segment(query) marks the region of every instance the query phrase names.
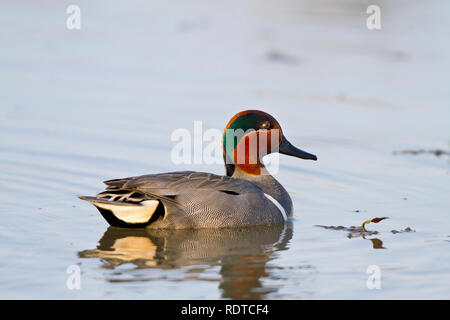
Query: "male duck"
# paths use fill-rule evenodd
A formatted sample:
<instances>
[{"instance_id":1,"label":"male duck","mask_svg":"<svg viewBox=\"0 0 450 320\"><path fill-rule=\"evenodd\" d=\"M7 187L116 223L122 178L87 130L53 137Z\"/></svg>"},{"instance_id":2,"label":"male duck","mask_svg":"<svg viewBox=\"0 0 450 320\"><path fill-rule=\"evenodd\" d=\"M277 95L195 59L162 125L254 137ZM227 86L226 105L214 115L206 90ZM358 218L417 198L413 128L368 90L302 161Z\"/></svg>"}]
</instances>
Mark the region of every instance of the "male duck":
<instances>
[{"instance_id":1,"label":"male duck","mask_svg":"<svg viewBox=\"0 0 450 320\"><path fill-rule=\"evenodd\" d=\"M292 216L292 201L288 193L278 181L268 173L261 160L266 154L276 152L304 159L317 160L316 156L296 148L284 137L279 124L270 114L257 110L248 110L236 114L226 126L223 137L223 149L226 171L226 177L209 173L186 171L146 175L106 181L107 189L95 197L80 197L80 199L89 201L97 208L110 225L117 227L167 229L232 227L280 223ZM243 132L230 137L229 132Z\"/></svg>"}]
</instances>

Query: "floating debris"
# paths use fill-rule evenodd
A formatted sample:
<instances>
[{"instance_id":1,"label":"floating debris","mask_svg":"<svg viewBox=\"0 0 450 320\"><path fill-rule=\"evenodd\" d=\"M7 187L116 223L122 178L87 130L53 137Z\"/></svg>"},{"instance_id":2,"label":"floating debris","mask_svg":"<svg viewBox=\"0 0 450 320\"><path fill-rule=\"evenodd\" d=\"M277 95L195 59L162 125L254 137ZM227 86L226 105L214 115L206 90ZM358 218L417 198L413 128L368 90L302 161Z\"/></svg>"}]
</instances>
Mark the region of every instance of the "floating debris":
<instances>
[{"instance_id":1,"label":"floating debris","mask_svg":"<svg viewBox=\"0 0 450 320\"><path fill-rule=\"evenodd\" d=\"M317 227L328 229L344 231L350 232L347 236L348 238L352 238L359 237L362 235L374 235L379 233L376 231L371 231L363 230L361 226L352 226L348 227L340 226L334 226L314 225Z\"/></svg>"},{"instance_id":2,"label":"floating debris","mask_svg":"<svg viewBox=\"0 0 450 320\"><path fill-rule=\"evenodd\" d=\"M326 229L341 230L348 231L352 233L361 233L372 234L376 234L379 232L375 231L369 231L365 229L365 225L371 223L378 223L383 220L389 218L387 217L383 217L379 218L377 217L372 219L364 221L361 226L353 226L349 227L339 226L331 226L317 225L315 226L320 227Z\"/></svg>"},{"instance_id":3,"label":"floating debris","mask_svg":"<svg viewBox=\"0 0 450 320\"><path fill-rule=\"evenodd\" d=\"M393 154L409 154L413 155L428 154L432 154L438 157L442 156L443 155L449 155L450 157L450 151L447 151L439 149L431 150L419 149L417 150L410 150L394 151Z\"/></svg>"},{"instance_id":4,"label":"floating debris","mask_svg":"<svg viewBox=\"0 0 450 320\"><path fill-rule=\"evenodd\" d=\"M347 228L343 226L329 226L319 225L315 225L316 227L320 227L326 229L341 230L345 230L349 231L349 228ZM355 227L349 227L352 228L357 228Z\"/></svg>"},{"instance_id":5,"label":"floating debris","mask_svg":"<svg viewBox=\"0 0 450 320\"><path fill-rule=\"evenodd\" d=\"M370 240L374 249L387 249L383 245L382 239L374 238L366 238L366 236L370 236L378 234L378 231L370 231L365 229L365 225L371 223L378 223L383 220L389 217L383 217L379 218L377 217L372 219L364 221L361 226L353 226L349 227L339 226L333 226L315 225L317 226L326 229L339 230L348 231L347 238L351 239L360 237L366 240Z\"/></svg>"},{"instance_id":6,"label":"floating debris","mask_svg":"<svg viewBox=\"0 0 450 320\"><path fill-rule=\"evenodd\" d=\"M376 231L363 231L361 226L356 226L347 227L341 226L329 226L317 225L315 226L320 227L325 229L340 230L348 231L347 238L351 239L356 238L361 238L365 240L370 240L372 244L373 249L386 249L383 245L383 241L377 238L366 238L366 236L372 236L378 234L378 232Z\"/></svg>"},{"instance_id":7,"label":"floating debris","mask_svg":"<svg viewBox=\"0 0 450 320\"><path fill-rule=\"evenodd\" d=\"M411 232L417 232L409 227L408 227L402 230L392 230L390 231L394 234L400 233Z\"/></svg>"},{"instance_id":8,"label":"floating debris","mask_svg":"<svg viewBox=\"0 0 450 320\"><path fill-rule=\"evenodd\" d=\"M268 52L266 58L270 61L275 62L279 62L287 64L298 64L300 61L297 57L281 52L277 50L272 50Z\"/></svg>"}]
</instances>

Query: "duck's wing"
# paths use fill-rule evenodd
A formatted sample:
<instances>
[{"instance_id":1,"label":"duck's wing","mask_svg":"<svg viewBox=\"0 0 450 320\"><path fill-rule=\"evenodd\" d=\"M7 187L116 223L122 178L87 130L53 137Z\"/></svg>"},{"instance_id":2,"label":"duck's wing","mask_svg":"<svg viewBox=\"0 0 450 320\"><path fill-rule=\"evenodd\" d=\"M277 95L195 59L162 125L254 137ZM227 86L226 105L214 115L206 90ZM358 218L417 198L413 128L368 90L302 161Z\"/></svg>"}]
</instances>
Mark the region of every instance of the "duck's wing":
<instances>
[{"instance_id":1,"label":"duck's wing","mask_svg":"<svg viewBox=\"0 0 450 320\"><path fill-rule=\"evenodd\" d=\"M97 195L94 199L85 197L83 199L89 201L96 206L108 222L114 226L118 222L110 218L111 214L121 220L121 225L125 227L128 219L123 213L120 218L113 206L117 205L123 211L123 205L134 207L126 211L134 212L139 208L139 227L143 224L153 228L189 228L222 227L255 224L255 210L258 210L260 224L279 222L279 217L273 214L273 210L278 210L264 195L261 189L254 184L246 180L200 172L182 171L132 177L105 181L107 187L105 191ZM151 214L146 205L156 206ZM105 210L111 211L105 214Z\"/></svg>"},{"instance_id":2,"label":"duck's wing","mask_svg":"<svg viewBox=\"0 0 450 320\"><path fill-rule=\"evenodd\" d=\"M187 189L194 190L204 189L213 190L222 190L240 193L252 191L253 188L259 189L256 185L246 180L233 178L226 176L222 176L209 173L188 171L181 171L179 172L173 172L148 175L116 180L109 180L104 183L108 185L107 190L124 189L135 189L150 194L172 196L178 195Z\"/></svg>"}]
</instances>

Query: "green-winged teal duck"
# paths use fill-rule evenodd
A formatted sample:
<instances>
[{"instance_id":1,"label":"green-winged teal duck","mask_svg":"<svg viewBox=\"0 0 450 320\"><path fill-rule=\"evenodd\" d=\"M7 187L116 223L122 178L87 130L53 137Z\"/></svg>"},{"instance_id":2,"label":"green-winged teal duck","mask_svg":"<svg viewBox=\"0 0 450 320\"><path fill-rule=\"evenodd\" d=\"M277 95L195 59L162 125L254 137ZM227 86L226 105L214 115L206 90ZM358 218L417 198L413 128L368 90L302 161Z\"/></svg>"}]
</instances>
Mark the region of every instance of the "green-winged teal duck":
<instances>
[{"instance_id":1,"label":"green-winged teal duck","mask_svg":"<svg viewBox=\"0 0 450 320\"><path fill-rule=\"evenodd\" d=\"M317 160L316 156L294 147L285 137L277 120L267 113L257 110L247 110L237 114L228 122L223 135L223 150L226 172L226 177L209 173L185 171L146 175L105 181L107 189L94 197L79 197L92 203L112 226L124 227L180 229L187 228L208 228L231 227L280 223L292 216L292 201L288 193L276 179L269 174L262 161L262 157L270 153L276 152L304 159Z\"/></svg>"}]
</instances>

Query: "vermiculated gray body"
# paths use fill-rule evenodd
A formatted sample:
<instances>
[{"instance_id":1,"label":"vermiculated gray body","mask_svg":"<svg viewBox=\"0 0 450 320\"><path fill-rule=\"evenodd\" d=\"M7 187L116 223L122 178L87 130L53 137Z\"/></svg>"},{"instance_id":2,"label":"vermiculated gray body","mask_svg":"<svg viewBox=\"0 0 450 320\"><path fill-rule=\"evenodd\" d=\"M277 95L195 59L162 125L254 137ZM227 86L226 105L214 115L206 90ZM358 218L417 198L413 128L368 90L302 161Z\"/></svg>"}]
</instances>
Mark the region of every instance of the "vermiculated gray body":
<instances>
[{"instance_id":1,"label":"vermiculated gray body","mask_svg":"<svg viewBox=\"0 0 450 320\"><path fill-rule=\"evenodd\" d=\"M97 195L96 199L106 199L111 200L111 195L116 198L118 193L125 202L135 200L129 196L134 193L133 197L138 197L137 201L144 201L150 199L158 199L164 207L164 211L153 221L145 227L150 228L169 228L173 229L194 228L216 228L280 223L285 221L281 211L265 194L269 195L278 201L284 209L288 217L292 215L292 202L286 190L270 175L260 176L254 181L231 177L199 172L184 171L147 175L107 181L105 182L108 186L106 191Z\"/></svg>"}]
</instances>

